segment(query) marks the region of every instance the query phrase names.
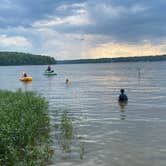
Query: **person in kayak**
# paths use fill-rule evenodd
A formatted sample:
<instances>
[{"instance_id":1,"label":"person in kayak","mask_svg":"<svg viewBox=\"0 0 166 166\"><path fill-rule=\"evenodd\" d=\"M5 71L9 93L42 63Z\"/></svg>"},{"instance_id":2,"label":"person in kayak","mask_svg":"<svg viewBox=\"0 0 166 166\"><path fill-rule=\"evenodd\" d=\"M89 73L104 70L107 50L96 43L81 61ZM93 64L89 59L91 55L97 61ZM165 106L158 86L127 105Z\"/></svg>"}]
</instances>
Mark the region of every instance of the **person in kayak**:
<instances>
[{"instance_id":1,"label":"person in kayak","mask_svg":"<svg viewBox=\"0 0 166 166\"><path fill-rule=\"evenodd\" d=\"M22 72L22 77L27 77L27 74L24 72Z\"/></svg>"},{"instance_id":2,"label":"person in kayak","mask_svg":"<svg viewBox=\"0 0 166 166\"><path fill-rule=\"evenodd\" d=\"M47 69L47 71L51 71L51 66L49 65Z\"/></svg>"},{"instance_id":3,"label":"person in kayak","mask_svg":"<svg viewBox=\"0 0 166 166\"><path fill-rule=\"evenodd\" d=\"M27 77L27 75L28 74L24 73L24 77Z\"/></svg>"},{"instance_id":4,"label":"person in kayak","mask_svg":"<svg viewBox=\"0 0 166 166\"><path fill-rule=\"evenodd\" d=\"M128 100L128 98L126 94L124 94L125 90L123 89L120 90L121 94L119 96L119 100L118 98L119 102L127 102Z\"/></svg>"},{"instance_id":5,"label":"person in kayak","mask_svg":"<svg viewBox=\"0 0 166 166\"><path fill-rule=\"evenodd\" d=\"M51 66L49 65L47 69L48 72L54 72L54 70L51 70Z\"/></svg>"}]
</instances>

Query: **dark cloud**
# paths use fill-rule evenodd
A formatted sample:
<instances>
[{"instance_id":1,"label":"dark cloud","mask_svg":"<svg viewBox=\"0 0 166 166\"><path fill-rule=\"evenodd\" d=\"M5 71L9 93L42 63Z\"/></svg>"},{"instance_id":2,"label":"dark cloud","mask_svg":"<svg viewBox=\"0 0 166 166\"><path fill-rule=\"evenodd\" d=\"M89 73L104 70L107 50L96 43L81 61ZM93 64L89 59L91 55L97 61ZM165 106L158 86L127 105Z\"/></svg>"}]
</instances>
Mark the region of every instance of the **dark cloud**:
<instances>
[{"instance_id":1,"label":"dark cloud","mask_svg":"<svg viewBox=\"0 0 166 166\"><path fill-rule=\"evenodd\" d=\"M96 24L90 29L91 28L86 28L87 32L92 33L108 35L110 35L116 39L118 40L129 41L135 41L147 39L154 39L159 37L164 38L162 37L166 37L166 33L165 28L166 24L165 19L166 15L165 11L166 1L162 0L158 1L150 0L152 1L128 1L112 0L110 4L109 2L111 1L105 1L105 7L109 8L110 6L110 15L107 16L105 10L106 8L103 7L98 14L96 9L98 5L99 4L97 4L91 8L90 17L91 15L92 20L94 20ZM111 17L111 9L115 12L119 12L119 15Z\"/></svg>"},{"instance_id":2,"label":"dark cloud","mask_svg":"<svg viewBox=\"0 0 166 166\"><path fill-rule=\"evenodd\" d=\"M59 31L70 33L68 32L91 34L110 35L114 40L121 41L136 42L144 40L154 40L160 38L162 39L166 37L166 33L165 29L166 23L165 21L166 15L165 9L166 5L166 1L162 0L157 0L159 1L153 0L149 1L139 0L140 1L132 0L102 0L104 1L98 0L93 0L86 2L85 8L88 12L89 18L92 23L91 25L84 25L78 26L66 25L54 27Z\"/></svg>"},{"instance_id":3,"label":"dark cloud","mask_svg":"<svg viewBox=\"0 0 166 166\"><path fill-rule=\"evenodd\" d=\"M62 24L53 26L53 30L65 33L77 33L106 35L109 36L115 40L120 41L136 42L144 40L154 40L160 38L162 39L166 37L166 32L165 28L166 24L165 20L166 16L165 8L166 6L166 0L149 0L151 1L145 0L101 0L69 0L26 0L28 1L20 0L14 0L10 1L2 0L0 8L0 28L13 27L31 27L33 23L41 20L49 20L50 18L57 17L62 19L62 21L66 17L72 16L77 13L75 11L83 9L87 11L88 17L90 24L81 25L71 24L65 22ZM84 6L79 6L79 4L84 4Z\"/></svg>"},{"instance_id":4,"label":"dark cloud","mask_svg":"<svg viewBox=\"0 0 166 166\"><path fill-rule=\"evenodd\" d=\"M28 1L22 0L2 0L1 4L0 5L0 27L11 27L24 26L26 27L31 26L32 22L34 22L34 21L47 18L48 16L55 15L66 15L69 13L61 13L56 10L59 6L66 4L71 4L75 3L82 2L82 0L70 0L70 2L67 0L26 0Z\"/></svg>"}]
</instances>

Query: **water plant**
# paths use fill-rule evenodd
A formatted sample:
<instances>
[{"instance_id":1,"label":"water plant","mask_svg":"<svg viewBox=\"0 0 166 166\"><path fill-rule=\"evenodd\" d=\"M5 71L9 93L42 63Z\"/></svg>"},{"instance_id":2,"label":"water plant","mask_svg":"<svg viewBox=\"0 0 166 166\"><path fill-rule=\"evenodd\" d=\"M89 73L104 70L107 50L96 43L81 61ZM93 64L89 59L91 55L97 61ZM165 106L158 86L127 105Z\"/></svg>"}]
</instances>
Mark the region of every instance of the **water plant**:
<instances>
[{"instance_id":1,"label":"water plant","mask_svg":"<svg viewBox=\"0 0 166 166\"><path fill-rule=\"evenodd\" d=\"M63 153L72 153L72 150L77 151L81 160L83 160L85 153L84 142L83 142L81 137L80 139L77 135L77 127L78 123L72 123L77 119L73 118L72 114L71 114L69 109L58 110L61 112L59 116L58 116L56 124L53 126L56 128L56 132L55 132L58 144L60 148Z\"/></svg>"},{"instance_id":2,"label":"water plant","mask_svg":"<svg viewBox=\"0 0 166 166\"><path fill-rule=\"evenodd\" d=\"M59 126L59 132L60 130L58 137L58 141L61 148L64 152L71 152L71 147L73 136L73 127L71 118L68 116L68 112L65 110L61 116L61 122Z\"/></svg>"},{"instance_id":3,"label":"water plant","mask_svg":"<svg viewBox=\"0 0 166 166\"><path fill-rule=\"evenodd\" d=\"M49 151L50 151L49 146L49 120L47 112L48 104L43 98L31 92L22 92L21 90L15 91L17 92L3 91L1 89L0 94L0 165L11 166L38 166L38 165L42 166L46 165L49 160L50 156Z\"/></svg>"}]
</instances>

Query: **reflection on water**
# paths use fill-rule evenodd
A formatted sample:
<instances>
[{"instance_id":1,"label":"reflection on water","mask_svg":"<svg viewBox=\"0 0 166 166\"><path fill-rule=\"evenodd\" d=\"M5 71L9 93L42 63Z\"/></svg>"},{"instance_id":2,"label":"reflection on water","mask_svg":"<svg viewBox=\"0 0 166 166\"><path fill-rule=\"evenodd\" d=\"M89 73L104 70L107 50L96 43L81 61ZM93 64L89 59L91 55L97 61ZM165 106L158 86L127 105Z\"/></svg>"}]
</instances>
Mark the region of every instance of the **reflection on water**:
<instances>
[{"instance_id":1,"label":"reflection on water","mask_svg":"<svg viewBox=\"0 0 166 166\"><path fill-rule=\"evenodd\" d=\"M56 65L57 76L48 77L43 75L46 66L22 66L0 67L0 72L1 78L0 89L15 90L19 88L23 90L31 90L40 94L49 101L49 114L51 121L51 147L54 151L53 158L53 166L131 166L165 166L166 164L166 113L166 71L166 62L140 62L138 63L121 63L99 64ZM128 104L118 104L117 97L121 88L125 89L129 98ZM29 84L24 84L18 80L18 74L25 71L33 77L33 81ZM65 82L66 78L70 78L72 82L71 86L67 86Z\"/></svg>"},{"instance_id":2,"label":"reflection on water","mask_svg":"<svg viewBox=\"0 0 166 166\"><path fill-rule=\"evenodd\" d=\"M22 90L24 91L28 91L30 86L32 85L32 81L20 81L22 85Z\"/></svg>"},{"instance_id":3,"label":"reflection on water","mask_svg":"<svg viewBox=\"0 0 166 166\"><path fill-rule=\"evenodd\" d=\"M67 153L71 152L71 150L72 140L74 136L73 133L73 127L71 118L68 116L68 112L66 111L64 111L61 117L61 121L58 129L59 130L58 137L58 142L62 150L62 151Z\"/></svg>"},{"instance_id":4,"label":"reflection on water","mask_svg":"<svg viewBox=\"0 0 166 166\"><path fill-rule=\"evenodd\" d=\"M57 140L58 144L60 148L63 153L71 153L75 146L79 146L75 148L79 148L79 156L82 161L84 154L84 142L81 142L81 140L82 138L77 136L76 133L78 134L76 130L76 126L73 125L78 123L73 123L74 119L71 114L70 115L68 110L64 110L60 116L60 119L57 121L60 123L57 123L53 126L55 126L55 137Z\"/></svg>"},{"instance_id":5,"label":"reflection on water","mask_svg":"<svg viewBox=\"0 0 166 166\"><path fill-rule=\"evenodd\" d=\"M138 69L138 86L142 85L141 84L141 82L142 72L140 66Z\"/></svg>"},{"instance_id":6,"label":"reflection on water","mask_svg":"<svg viewBox=\"0 0 166 166\"><path fill-rule=\"evenodd\" d=\"M125 107L127 106L128 102L127 101L125 102L117 102L119 103L120 111L121 120L125 120L126 116L125 111Z\"/></svg>"},{"instance_id":7,"label":"reflection on water","mask_svg":"<svg viewBox=\"0 0 166 166\"><path fill-rule=\"evenodd\" d=\"M84 146L84 142L80 142L80 159L83 160L84 155L85 151Z\"/></svg>"}]
</instances>

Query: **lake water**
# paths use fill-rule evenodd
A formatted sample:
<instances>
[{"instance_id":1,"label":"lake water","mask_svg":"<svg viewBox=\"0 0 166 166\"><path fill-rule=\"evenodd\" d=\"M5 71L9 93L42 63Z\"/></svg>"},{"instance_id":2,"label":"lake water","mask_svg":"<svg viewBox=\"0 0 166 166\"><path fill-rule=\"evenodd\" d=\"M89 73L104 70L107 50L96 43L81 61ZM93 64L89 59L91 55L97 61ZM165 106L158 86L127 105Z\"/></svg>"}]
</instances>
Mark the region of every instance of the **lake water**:
<instances>
[{"instance_id":1,"label":"lake water","mask_svg":"<svg viewBox=\"0 0 166 166\"><path fill-rule=\"evenodd\" d=\"M47 66L10 66L0 67L0 89L15 90L19 88L26 90L35 91L45 97L49 102L49 114L51 121L51 147L54 151L52 165L63 166L166 166L166 62L140 62L138 63L124 63L102 64L86 64L64 65L56 65L55 69L59 75L47 77L42 74ZM126 94L128 95L129 101L126 106L119 106L117 100L120 88L125 88ZM18 80L21 71L25 71L33 77L33 82L24 84ZM65 82L66 78L71 79L71 84L66 86Z\"/></svg>"}]
</instances>

